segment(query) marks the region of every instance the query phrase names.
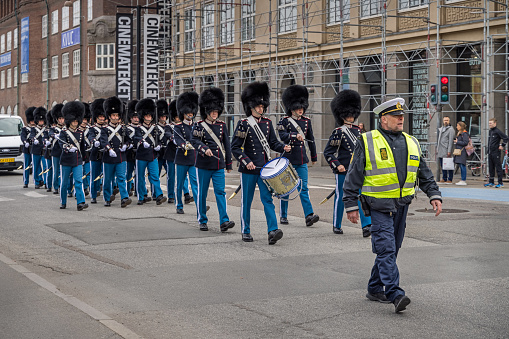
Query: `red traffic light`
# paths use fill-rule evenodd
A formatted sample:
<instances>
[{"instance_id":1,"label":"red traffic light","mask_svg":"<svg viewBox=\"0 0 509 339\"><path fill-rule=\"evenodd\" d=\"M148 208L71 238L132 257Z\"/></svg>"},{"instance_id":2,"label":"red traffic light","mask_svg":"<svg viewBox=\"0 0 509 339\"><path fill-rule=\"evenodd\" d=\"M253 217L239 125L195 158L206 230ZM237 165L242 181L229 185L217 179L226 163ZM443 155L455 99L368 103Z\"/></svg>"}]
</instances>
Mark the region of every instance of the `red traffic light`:
<instances>
[{"instance_id":1,"label":"red traffic light","mask_svg":"<svg viewBox=\"0 0 509 339\"><path fill-rule=\"evenodd\" d=\"M435 93L436 91L436 86L434 85L432 85L430 89L431 93Z\"/></svg>"},{"instance_id":2,"label":"red traffic light","mask_svg":"<svg viewBox=\"0 0 509 339\"><path fill-rule=\"evenodd\" d=\"M444 84L448 84L449 80L448 77L444 77L446 76L442 77L441 78L441 83Z\"/></svg>"}]
</instances>

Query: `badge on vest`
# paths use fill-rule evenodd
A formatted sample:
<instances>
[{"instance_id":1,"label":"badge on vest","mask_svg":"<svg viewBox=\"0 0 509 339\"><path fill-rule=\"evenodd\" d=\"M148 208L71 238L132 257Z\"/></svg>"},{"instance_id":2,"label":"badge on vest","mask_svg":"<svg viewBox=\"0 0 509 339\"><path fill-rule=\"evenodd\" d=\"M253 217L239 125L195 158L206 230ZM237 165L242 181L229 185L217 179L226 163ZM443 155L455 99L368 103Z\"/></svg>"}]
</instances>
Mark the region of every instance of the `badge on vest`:
<instances>
[{"instance_id":1,"label":"badge on vest","mask_svg":"<svg viewBox=\"0 0 509 339\"><path fill-rule=\"evenodd\" d=\"M415 161L419 160L418 156L414 155L410 155L410 160L417 160Z\"/></svg>"},{"instance_id":2,"label":"badge on vest","mask_svg":"<svg viewBox=\"0 0 509 339\"><path fill-rule=\"evenodd\" d=\"M380 155L382 160L388 160L388 156L386 148L381 148L380 151Z\"/></svg>"}]
</instances>

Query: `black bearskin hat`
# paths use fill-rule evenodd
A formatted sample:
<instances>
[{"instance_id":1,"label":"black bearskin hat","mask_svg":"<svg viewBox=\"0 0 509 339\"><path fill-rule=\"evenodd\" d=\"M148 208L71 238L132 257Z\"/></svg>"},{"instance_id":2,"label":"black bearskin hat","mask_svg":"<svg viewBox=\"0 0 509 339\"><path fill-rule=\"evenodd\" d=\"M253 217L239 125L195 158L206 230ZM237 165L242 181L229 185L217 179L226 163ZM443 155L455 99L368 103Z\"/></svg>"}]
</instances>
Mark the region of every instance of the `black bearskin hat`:
<instances>
[{"instance_id":1,"label":"black bearskin hat","mask_svg":"<svg viewBox=\"0 0 509 339\"><path fill-rule=\"evenodd\" d=\"M139 101L135 99L130 101L129 101L127 105L127 117L130 122L132 118L132 117L136 115L136 106L138 102Z\"/></svg>"},{"instance_id":2,"label":"black bearskin hat","mask_svg":"<svg viewBox=\"0 0 509 339\"><path fill-rule=\"evenodd\" d=\"M43 107L38 107L34 110L33 115L34 113L34 120L37 125L40 120L43 120L45 125L47 122L46 116L47 114L47 110Z\"/></svg>"},{"instance_id":3,"label":"black bearskin hat","mask_svg":"<svg viewBox=\"0 0 509 339\"><path fill-rule=\"evenodd\" d=\"M85 108L84 114L83 116L83 120L85 120L86 119L89 124L91 121L92 116L90 107L89 103L83 102L82 102Z\"/></svg>"},{"instance_id":4,"label":"black bearskin hat","mask_svg":"<svg viewBox=\"0 0 509 339\"><path fill-rule=\"evenodd\" d=\"M261 104L264 106L264 112L266 112L267 108L270 104L270 91L267 83L263 82L252 82L242 91L241 98L243 105L245 113L248 117L252 115L251 109Z\"/></svg>"},{"instance_id":5,"label":"black bearskin hat","mask_svg":"<svg viewBox=\"0 0 509 339\"><path fill-rule=\"evenodd\" d=\"M157 116L159 117L166 116L168 119L169 115L169 110L167 101L164 99L160 99L156 101Z\"/></svg>"},{"instance_id":6,"label":"black bearskin hat","mask_svg":"<svg viewBox=\"0 0 509 339\"><path fill-rule=\"evenodd\" d=\"M78 121L79 126L82 122L85 111L85 106L79 101L71 101L67 103L66 103L62 109L62 112L65 119L65 123L68 128L72 122L76 120Z\"/></svg>"},{"instance_id":7,"label":"black bearskin hat","mask_svg":"<svg viewBox=\"0 0 509 339\"><path fill-rule=\"evenodd\" d=\"M62 104L57 104L52 108L51 113L54 123L58 123L58 118L64 117L63 116L62 109L64 105Z\"/></svg>"},{"instance_id":8,"label":"black bearskin hat","mask_svg":"<svg viewBox=\"0 0 509 339\"><path fill-rule=\"evenodd\" d=\"M177 109L177 100L175 99L176 100L172 100L169 105L169 113L170 119L173 123L178 116Z\"/></svg>"},{"instance_id":9,"label":"black bearskin hat","mask_svg":"<svg viewBox=\"0 0 509 339\"><path fill-rule=\"evenodd\" d=\"M125 120L124 110L124 106L122 101L117 97L113 96L108 98L103 102L103 108L106 116L109 120L110 115L114 113L118 113L119 114L119 118L121 121Z\"/></svg>"},{"instance_id":10,"label":"black bearskin hat","mask_svg":"<svg viewBox=\"0 0 509 339\"><path fill-rule=\"evenodd\" d=\"M293 111L298 109L303 108L305 113L309 105L308 101L309 95L308 91L305 86L299 85L291 85L285 89L282 95L282 100L285 111L287 116L291 116Z\"/></svg>"},{"instance_id":11,"label":"black bearskin hat","mask_svg":"<svg viewBox=\"0 0 509 339\"><path fill-rule=\"evenodd\" d=\"M34 121L34 115L33 113L36 108L37 107L32 106L32 107L27 108L25 112L25 116L28 124L29 123L32 121Z\"/></svg>"},{"instance_id":12,"label":"black bearskin hat","mask_svg":"<svg viewBox=\"0 0 509 339\"><path fill-rule=\"evenodd\" d=\"M360 116L361 110L361 98L358 92L353 90L347 89L338 93L336 97L330 102L331 110L338 125L341 126L344 124L344 120L348 117L353 117L355 121Z\"/></svg>"},{"instance_id":13,"label":"black bearskin hat","mask_svg":"<svg viewBox=\"0 0 509 339\"><path fill-rule=\"evenodd\" d=\"M140 120L141 121L143 121L143 117L146 115L151 115L153 120L155 118L156 104L155 106L154 100L149 98L144 98L146 99L142 99L136 104L135 108L137 113Z\"/></svg>"},{"instance_id":14,"label":"black bearskin hat","mask_svg":"<svg viewBox=\"0 0 509 339\"><path fill-rule=\"evenodd\" d=\"M48 126L53 126L51 125L55 124L55 122L52 115L52 110L51 110L46 113L46 118Z\"/></svg>"},{"instance_id":15,"label":"black bearskin hat","mask_svg":"<svg viewBox=\"0 0 509 339\"><path fill-rule=\"evenodd\" d=\"M103 104L105 100L106 99L100 98L95 100L91 103L90 108L92 115L92 119L93 123L96 123L99 116L102 115L106 117L106 115L104 111Z\"/></svg>"},{"instance_id":16,"label":"black bearskin hat","mask_svg":"<svg viewBox=\"0 0 509 339\"><path fill-rule=\"evenodd\" d=\"M180 94L177 100L176 104L178 115L181 121L185 120L184 119L184 114L192 113L196 116L199 106L198 101L199 103L199 96L196 92L192 91L191 92L187 92Z\"/></svg>"},{"instance_id":17,"label":"black bearskin hat","mask_svg":"<svg viewBox=\"0 0 509 339\"><path fill-rule=\"evenodd\" d=\"M224 103L225 99L223 91L219 88L215 87L207 89L202 92L199 98L200 114L202 119L205 120L210 112L217 110L218 112L218 117L221 115L224 109Z\"/></svg>"}]
</instances>

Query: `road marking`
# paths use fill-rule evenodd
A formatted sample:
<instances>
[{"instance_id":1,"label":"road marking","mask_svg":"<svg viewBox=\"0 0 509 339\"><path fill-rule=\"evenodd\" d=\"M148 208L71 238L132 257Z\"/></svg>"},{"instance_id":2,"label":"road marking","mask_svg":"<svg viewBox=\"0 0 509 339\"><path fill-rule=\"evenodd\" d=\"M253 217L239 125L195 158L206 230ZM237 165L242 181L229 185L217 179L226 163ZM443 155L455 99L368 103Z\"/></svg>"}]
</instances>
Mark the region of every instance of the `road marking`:
<instances>
[{"instance_id":1,"label":"road marking","mask_svg":"<svg viewBox=\"0 0 509 339\"><path fill-rule=\"evenodd\" d=\"M45 195L35 192L28 192L23 194L26 196L33 197L35 198L46 197L49 195Z\"/></svg>"},{"instance_id":2,"label":"road marking","mask_svg":"<svg viewBox=\"0 0 509 339\"><path fill-rule=\"evenodd\" d=\"M7 201L11 201L15 199L12 199L4 197L0 197L0 202Z\"/></svg>"}]
</instances>

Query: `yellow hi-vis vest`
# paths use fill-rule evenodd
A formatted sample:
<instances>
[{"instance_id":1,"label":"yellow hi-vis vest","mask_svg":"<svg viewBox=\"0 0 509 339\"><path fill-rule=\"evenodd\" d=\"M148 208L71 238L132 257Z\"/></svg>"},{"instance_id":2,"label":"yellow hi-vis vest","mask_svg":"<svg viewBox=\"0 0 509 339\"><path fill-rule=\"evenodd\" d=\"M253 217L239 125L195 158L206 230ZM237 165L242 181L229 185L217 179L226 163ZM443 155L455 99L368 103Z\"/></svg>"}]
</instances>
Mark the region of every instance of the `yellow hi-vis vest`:
<instances>
[{"instance_id":1,"label":"yellow hi-vis vest","mask_svg":"<svg viewBox=\"0 0 509 339\"><path fill-rule=\"evenodd\" d=\"M402 132L405 137L408 151L407 170L406 180L402 189L399 182L392 150L387 141L378 129L362 134L366 157L365 176L361 194L367 196L378 198L398 198L415 194L414 188L421 156L419 143L414 137Z\"/></svg>"}]
</instances>

